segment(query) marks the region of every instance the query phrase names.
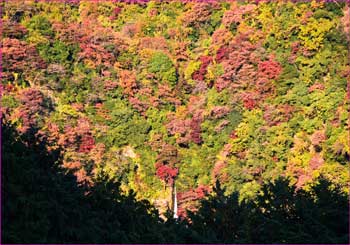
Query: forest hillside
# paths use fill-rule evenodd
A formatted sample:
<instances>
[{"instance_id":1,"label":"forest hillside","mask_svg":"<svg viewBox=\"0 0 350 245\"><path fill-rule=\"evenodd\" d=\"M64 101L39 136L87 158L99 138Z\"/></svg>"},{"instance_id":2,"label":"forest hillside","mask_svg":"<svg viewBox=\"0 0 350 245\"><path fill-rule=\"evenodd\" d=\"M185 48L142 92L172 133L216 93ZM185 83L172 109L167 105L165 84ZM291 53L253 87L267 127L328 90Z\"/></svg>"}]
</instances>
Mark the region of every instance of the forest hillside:
<instances>
[{"instance_id":1,"label":"forest hillside","mask_svg":"<svg viewBox=\"0 0 350 245\"><path fill-rule=\"evenodd\" d=\"M90 1L76 0L54 1L14 0L1 3L2 36L1 41L2 66L1 84L2 162L2 241L12 243L218 243L349 243L349 182L350 137L349 133L350 69L350 4L346 1L266 1L219 1L158 1L138 0Z\"/></svg>"}]
</instances>

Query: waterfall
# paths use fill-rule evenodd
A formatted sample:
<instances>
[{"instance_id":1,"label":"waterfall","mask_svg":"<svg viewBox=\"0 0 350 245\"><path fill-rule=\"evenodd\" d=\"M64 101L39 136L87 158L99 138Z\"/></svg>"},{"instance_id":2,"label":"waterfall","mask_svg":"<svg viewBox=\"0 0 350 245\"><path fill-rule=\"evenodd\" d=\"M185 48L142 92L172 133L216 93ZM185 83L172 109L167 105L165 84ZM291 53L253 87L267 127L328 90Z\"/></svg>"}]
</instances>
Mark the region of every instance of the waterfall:
<instances>
[{"instance_id":1,"label":"waterfall","mask_svg":"<svg viewBox=\"0 0 350 245\"><path fill-rule=\"evenodd\" d=\"M173 214L174 212L173 218L176 219L178 218L177 211L177 199L176 186L174 186L174 207Z\"/></svg>"}]
</instances>

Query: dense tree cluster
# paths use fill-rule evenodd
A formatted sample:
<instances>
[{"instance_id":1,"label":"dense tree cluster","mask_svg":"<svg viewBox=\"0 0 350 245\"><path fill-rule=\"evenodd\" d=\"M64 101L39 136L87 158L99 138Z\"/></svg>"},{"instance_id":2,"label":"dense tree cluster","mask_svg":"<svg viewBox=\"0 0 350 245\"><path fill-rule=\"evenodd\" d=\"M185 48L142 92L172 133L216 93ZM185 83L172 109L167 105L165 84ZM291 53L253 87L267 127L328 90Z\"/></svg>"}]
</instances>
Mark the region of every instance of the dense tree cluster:
<instances>
[{"instance_id":1,"label":"dense tree cluster","mask_svg":"<svg viewBox=\"0 0 350 245\"><path fill-rule=\"evenodd\" d=\"M48 2L16 0L4 2L2 13L2 80L1 112L5 124L9 124L17 138L30 136L31 144L22 141L23 145L41 145L49 155L58 152L60 158L58 166L78 178L70 184L90 190L75 190L86 194L103 187L103 182L99 176L109 180L118 180L117 194L117 198L128 199L127 192L134 190L133 207L137 209L138 200L148 200L151 204L164 203L159 209L163 218L168 205L172 208L176 186L180 222L193 222L193 233L184 240L165 239L158 237L142 240L140 229L132 239L121 231L109 240L101 240L104 225L98 226L101 233L92 241L73 232L69 235L48 232L45 240L37 239L42 235L28 231L26 238L15 240L16 232L27 224L20 220L7 233L8 241L60 242L61 234L65 241L134 242L194 241L211 242L294 242L310 241L319 232L324 234L314 242L336 242L337 227L328 227L321 216L315 224L301 212L302 205L322 211L310 204L320 177L338 191L339 198L349 193L349 108L350 75L349 4L343 1L221 1L187 0L171 1L129 0L93 1L77 0ZM271 183L277 183L280 178L288 179L288 197L298 202L293 210L285 210L293 221L280 221L280 226L292 227L282 231L278 235L266 234L242 220L242 226L249 227L252 233L237 227L240 218L263 223L276 219L279 214L265 205L260 196ZM204 212L205 200L214 205L215 186L218 181L223 191L221 199L232 201L237 209L248 213L223 227L214 222L208 229L200 228L197 212ZM161 229L185 229L168 221L173 227L159 228L155 211L148 204L140 208L152 216L150 226ZM294 219L307 220L309 225L327 227L301 235L294 229L307 229ZM32 171L49 160L45 158L39 163L32 159L28 171ZM34 230L54 219L46 218L33 226ZM17 150L9 148L5 153L8 162ZM124 231L132 232L135 227L131 224ZM42 182L56 178L53 173ZM236 232L232 238L228 235L232 228ZM271 217L262 211L271 209ZM223 213L231 219L234 213ZM16 164L24 164L17 157Z\"/></svg>"}]
</instances>

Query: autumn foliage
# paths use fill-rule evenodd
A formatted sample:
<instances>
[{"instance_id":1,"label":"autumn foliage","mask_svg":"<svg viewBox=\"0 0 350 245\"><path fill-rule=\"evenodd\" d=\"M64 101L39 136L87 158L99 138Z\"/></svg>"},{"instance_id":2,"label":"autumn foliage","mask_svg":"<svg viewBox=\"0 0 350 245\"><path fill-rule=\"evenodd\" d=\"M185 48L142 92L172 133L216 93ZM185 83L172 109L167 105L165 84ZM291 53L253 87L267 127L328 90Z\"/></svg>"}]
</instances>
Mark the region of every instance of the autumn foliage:
<instances>
[{"instance_id":1,"label":"autumn foliage","mask_svg":"<svg viewBox=\"0 0 350 245\"><path fill-rule=\"evenodd\" d=\"M101 175L118 180L124 193L135 193L136 200L147 199L151 204L160 203L161 217L165 218L167 208L172 206L176 188L178 195L180 219L191 216L186 210L197 212L204 201L214 195L217 180L225 191L224 196L237 195L238 203L258 203L263 187L285 177L296 191L310 193L320 177L330 182L343 193L348 193L349 174L348 169L350 153L348 132L349 48L349 5L343 1L216 1L193 0L163 1L133 0L93 1L77 0L48 2L30 0L26 1L4 1L2 15L2 41L1 110L3 122L10 125L21 138L29 135L42 143L27 143L33 146L44 145L47 152L59 154L58 167L75 176L80 187L93 188ZM262 242L285 242L290 240L270 240L262 238ZM271 224L267 237L272 237L275 229ZM100 233L115 234L105 226ZM251 240L228 240L224 241L247 243ZM229 228L227 234L215 233L219 238L231 233ZM207 243L223 240L208 238ZM256 210L268 210L268 203L264 206ZM311 223L309 227L325 227ZM136 239L122 241L130 244ZM100 224L111 224L104 219ZM96 242L100 241L87 239L83 241ZM231 222L221 219L222 224ZM316 233L327 233L320 229ZM186 233L182 230L173 234Z\"/></svg>"}]
</instances>

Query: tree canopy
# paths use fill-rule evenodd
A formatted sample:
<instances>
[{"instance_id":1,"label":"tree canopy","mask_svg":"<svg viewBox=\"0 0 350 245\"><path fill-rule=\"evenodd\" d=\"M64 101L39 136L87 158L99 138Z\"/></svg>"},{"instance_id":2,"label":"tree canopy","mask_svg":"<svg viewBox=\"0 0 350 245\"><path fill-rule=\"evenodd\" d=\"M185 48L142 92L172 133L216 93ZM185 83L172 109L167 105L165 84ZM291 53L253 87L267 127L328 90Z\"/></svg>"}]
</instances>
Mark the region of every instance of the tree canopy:
<instances>
[{"instance_id":1,"label":"tree canopy","mask_svg":"<svg viewBox=\"0 0 350 245\"><path fill-rule=\"evenodd\" d=\"M348 170L350 155L349 128L350 75L349 4L345 1L212 1L189 0L178 1L121 0L99 1L71 0L62 2L15 0L2 3L2 85L1 103L3 146L3 241L17 243L35 242L162 243L180 242L271 243L348 243L345 233L350 177ZM179 220L170 220L175 192L176 186ZM91 210L87 216L83 210Z\"/></svg>"}]
</instances>

